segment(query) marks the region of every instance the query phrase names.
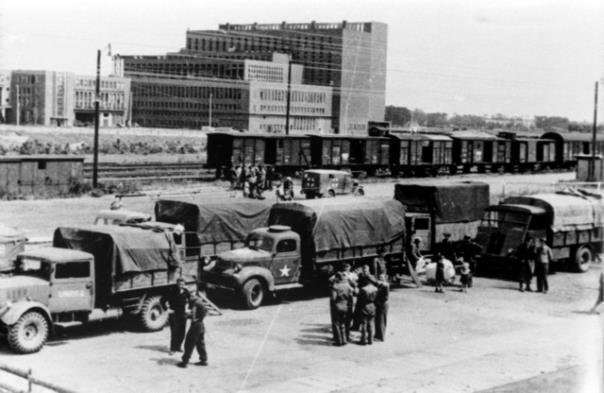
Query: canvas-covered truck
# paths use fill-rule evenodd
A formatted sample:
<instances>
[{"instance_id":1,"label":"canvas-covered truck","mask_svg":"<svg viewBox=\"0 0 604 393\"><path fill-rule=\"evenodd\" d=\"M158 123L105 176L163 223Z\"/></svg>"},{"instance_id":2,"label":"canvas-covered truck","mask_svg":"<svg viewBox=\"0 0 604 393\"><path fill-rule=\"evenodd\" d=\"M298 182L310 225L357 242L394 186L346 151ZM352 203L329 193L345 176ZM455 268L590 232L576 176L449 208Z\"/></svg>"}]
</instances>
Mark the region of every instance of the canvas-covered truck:
<instances>
[{"instance_id":1,"label":"canvas-covered truck","mask_svg":"<svg viewBox=\"0 0 604 393\"><path fill-rule=\"evenodd\" d=\"M601 195L578 191L567 190L559 193L547 193L510 197L498 204L487 208L478 231L477 242L484 248L481 264L487 267L514 267L513 253L529 235L532 239L545 237L547 243L552 249L555 264L567 262L577 271L584 272L588 270L591 263L597 254L601 253L604 233L604 200Z\"/></svg>"},{"instance_id":2,"label":"canvas-covered truck","mask_svg":"<svg viewBox=\"0 0 604 393\"><path fill-rule=\"evenodd\" d=\"M250 229L266 226L268 222L269 214L272 203L265 201L257 200L240 202L228 201L217 203L204 203L195 198L184 198L176 200L158 200L155 205L155 213L157 221L175 225L179 224L183 225L185 230L186 254L187 260L201 259L208 267L219 253L243 246Z\"/></svg>"},{"instance_id":3,"label":"canvas-covered truck","mask_svg":"<svg viewBox=\"0 0 604 393\"><path fill-rule=\"evenodd\" d=\"M425 184L396 184L394 198L404 204L406 209L407 229L409 238L420 237L423 252L433 252L436 244L443 240L443 233L450 233L452 242L462 240L465 235L475 238L484 210L490 205L489 196L489 187L487 183L472 181L457 181L431 185Z\"/></svg>"},{"instance_id":4,"label":"canvas-covered truck","mask_svg":"<svg viewBox=\"0 0 604 393\"><path fill-rule=\"evenodd\" d=\"M30 353L40 350L55 327L70 327L93 321L119 317L123 314L131 314L137 319L144 330L151 331L162 329L166 323L168 315L160 299L179 277L185 276L188 267L183 263L184 247L183 236L173 232L167 224L150 224L145 227L115 226L97 226L59 227L54 233L53 246L20 253L16 258L14 274L10 277L0 280L0 329L6 336L10 347L17 353ZM188 271L197 271L195 266Z\"/></svg>"},{"instance_id":5,"label":"canvas-covered truck","mask_svg":"<svg viewBox=\"0 0 604 393\"><path fill-rule=\"evenodd\" d=\"M239 294L245 307L252 309L261 305L267 293L294 287L320 285L321 278L346 261L357 264L372 260L382 248L390 264L395 265L403 263L405 246L405 211L403 205L395 200L362 199L345 197L336 199L310 200L293 203L278 203L271 207L268 226L253 230L247 237L245 247L221 253L217 257L217 262L211 270L204 272L202 279L211 286L231 290Z\"/></svg>"}]
</instances>

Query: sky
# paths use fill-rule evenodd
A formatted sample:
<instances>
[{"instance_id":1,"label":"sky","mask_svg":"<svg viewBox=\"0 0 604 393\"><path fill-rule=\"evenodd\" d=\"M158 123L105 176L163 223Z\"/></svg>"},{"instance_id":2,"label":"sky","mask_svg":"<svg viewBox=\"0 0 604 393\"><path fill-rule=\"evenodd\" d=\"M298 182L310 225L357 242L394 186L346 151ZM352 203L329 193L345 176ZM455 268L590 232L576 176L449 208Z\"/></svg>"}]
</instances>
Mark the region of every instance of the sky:
<instances>
[{"instance_id":1,"label":"sky","mask_svg":"<svg viewBox=\"0 0 604 393\"><path fill-rule=\"evenodd\" d=\"M573 121L593 121L595 81L604 84L604 1L598 0L335 0L280 1L276 0L224 0L214 1L192 0L107 0L95 3L78 0L6 0L0 2L0 69L51 70L95 74L96 50L105 48L110 42L113 54L159 55L178 50L184 46L186 29L215 29L222 23L338 22L344 20L351 22L374 21L388 23L388 44L386 104L452 114L527 116L542 115L567 117ZM106 75L111 69L111 58L103 55L102 72ZM602 89L599 111L604 109L604 89Z\"/></svg>"}]
</instances>

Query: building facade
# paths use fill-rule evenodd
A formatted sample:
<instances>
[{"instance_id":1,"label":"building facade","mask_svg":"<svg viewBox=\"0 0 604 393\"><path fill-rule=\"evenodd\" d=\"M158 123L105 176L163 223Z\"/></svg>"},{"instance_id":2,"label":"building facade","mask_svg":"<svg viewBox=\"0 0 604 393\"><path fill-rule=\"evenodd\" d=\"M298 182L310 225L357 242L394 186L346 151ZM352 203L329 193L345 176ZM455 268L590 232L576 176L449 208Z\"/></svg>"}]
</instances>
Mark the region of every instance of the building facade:
<instances>
[{"instance_id":1,"label":"building facade","mask_svg":"<svg viewBox=\"0 0 604 393\"><path fill-rule=\"evenodd\" d=\"M9 114L11 109L10 100L10 85L11 75L10 71L0 70L0 123L5 123Z\"/></svg>"},{"instance_id":2,"label":"building facade","mask_svg":"<svg viewBox=\"0 0 604 393\"><path fill-rule=\"evenodd\" d=\"M383 23L317 23L313 22L302 24L268 24L220 25L218 30L187 30L185 47L181 51L161 56L120 56L117 61L124 71L124 75L132 78L162 75L179 76L185 78L196 77L251 81L277 82L281 79L285 84L288 73L283 67L291 68L292 84L299 75L299 84L332 87L331 127L335 133L366 134L368 121L383 121L385 109L386 58L387 52L387 25ZM291 59L292 63L289 67L279 56Z\"/></svg>"},{"instance_id":3,"label":"building facade","mask_svg":"<svg viewBox=\"0 0 604 393\"><path fill-rule=\"evenodd\" d=\"M50 71L28 71L18 70L11 73L10 92L10 103L11 109L8 121L15 124L31 124L65 126L94 124L94 109L96 78L92 76L75 75L74 73ZM115 126L119 124L126 124L130 116L130 82L128 78L106 77L101 77L100 98L100 126Z\"/></svg>"}]
</instances>

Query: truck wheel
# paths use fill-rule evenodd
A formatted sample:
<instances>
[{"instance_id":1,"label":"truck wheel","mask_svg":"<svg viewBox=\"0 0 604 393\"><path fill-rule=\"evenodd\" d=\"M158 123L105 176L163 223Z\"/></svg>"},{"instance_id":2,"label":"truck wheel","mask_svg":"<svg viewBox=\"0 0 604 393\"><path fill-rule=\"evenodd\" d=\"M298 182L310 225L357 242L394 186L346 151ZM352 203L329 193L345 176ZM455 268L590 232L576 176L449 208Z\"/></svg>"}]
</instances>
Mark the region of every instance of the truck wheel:
<instances>
[{"instance_id":1,"label":"truck wheel","mask_svg":"<svg viewBox=\"0 0 604 393\"><path fill-rule=\"evenodd\" d=\"M48 323L43 315L36 311L30 311L22 315L15 324L9 326L7 338L9 345L15 352L25 354L39 351L46 341L49 333L49 327Z\"/></svg>"},{"instance_id":2,"label":"truck wheel","mask_svg":"<svg viewBox=\"0 0 604 393\"><path fill-rule=\"evenodd\" d=\"M587 247L583 246L576 251L575 258L575 267L578 272L586 272L589 270L593 257L591 250Z\"/></svg>"},{"instance_id":3,"label":"truck wheel","mask_svg":"<svg viewBox=\"0 0 604 393\"><path fill-rule=\"evenodd\" d=\"M167 324L168 318L168 311L163 307L160 296L154 296L146 299L143 304L139 317L139 321L142 328L146 331L157 331L162 329Z\"/></svg>"},{"instance_id":4,"label":"truck wheel","mask_svg":"<svg viewBox=\"0 0 604 393\"><path fill-rule=\"evenodd\" d=\"M264 287L258 279L252 278L245 282L242 289L243 301L244 306L248 309L255 309L259 307L262 303L264 298Z\"/></svg>"}]
</instances>

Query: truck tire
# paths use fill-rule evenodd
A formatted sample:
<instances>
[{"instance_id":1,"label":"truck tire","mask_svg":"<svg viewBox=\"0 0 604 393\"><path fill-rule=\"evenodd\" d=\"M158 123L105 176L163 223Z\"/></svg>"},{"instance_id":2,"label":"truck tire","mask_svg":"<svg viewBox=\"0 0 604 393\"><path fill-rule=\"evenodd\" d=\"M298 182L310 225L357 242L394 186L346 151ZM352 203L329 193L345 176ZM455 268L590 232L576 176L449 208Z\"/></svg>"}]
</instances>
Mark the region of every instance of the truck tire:
<instances>
[{"instance_id":1,"label":"truck tire","mask_svg":"<svg viewBox=\"0 0 604 393\"><path fill-rule=\"evenodd\" d=\"M583 246L576 250L575 259L575 267L578 272L587 272L589 269L593 260L593 255L591 250L587 246Z\"/></svg>"},{"instance_id":2,"label":"truck tire","mask_svg":"<svg viewBox=\"0 0 604 393\"><path fill-rule=\"evenodd\" d=\"M143 330L148 331L157 331L162 329L167 323L169 314L162 304L160 296L154 296L146 299L143 304L139 316L139 322Z\"/></svg>"},{"instance_id":3,"label":"truck tire","mask_svg":"<svg viewBox=\"0 0 604 393\"><path fill-rule=\"evenodd\" d=\"M242 288L242 298L244 307L248 309L255 309L259 307L262 303L264 299L264 295L265 289L263 285L257 278L252 278L245 282Z\"/></svg>"},{"instance_id":4,"label":"truck tire","mask_svg":"<svg viewBox=\"0 0 604 393\"><path fill-rule=\"evenodd\" d=\"M39 351L46 342L49 332L49 326L45 317L37 311L30 311L25 313L18 319L16 323L8 327L7 339L10 347L16 352L22 354L31 353Z\"/></svg>"}]
</instances>

